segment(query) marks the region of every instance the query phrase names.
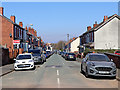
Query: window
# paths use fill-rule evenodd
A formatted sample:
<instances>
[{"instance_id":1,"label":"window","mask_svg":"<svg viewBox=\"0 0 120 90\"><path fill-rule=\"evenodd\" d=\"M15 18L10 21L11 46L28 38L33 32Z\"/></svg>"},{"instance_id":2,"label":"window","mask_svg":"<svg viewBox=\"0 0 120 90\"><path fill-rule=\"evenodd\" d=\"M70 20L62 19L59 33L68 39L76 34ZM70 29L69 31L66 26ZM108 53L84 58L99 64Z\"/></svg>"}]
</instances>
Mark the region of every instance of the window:
<instances>
[{"instance_id":1,"label":"window","mask_svg":"<svg viewBox=\"0 0 120 90\"><path fill-rule=\"evenodd\" d=\"M14 33L16 39L16 25L14 28Z\"/></svg>"},{"instance_id":2,"label":"window","mask_svg":"<svg viewBox=\"0 0 120 90\"><path fill-rule=\"evenodd\" d=\"M17 49L17 44L15 44L14 47L14 49Z\"/></svg>"},{"instance_id":3,"label":"window","mask_svg":"<svg viewBox=\"0 0 120 90\"><path fill-rule=\"evenodd\" d=\"M21 30L21 40L22 38L22 28Z\"/></svg>"},{"instance_id":4,"label":"window","mask_svg":"<svg viewBox=\"0 0 120 90\"><path fill-rule=\"evenodd\" d=\"M19 29L19 40L20 38L20 27Z\"/></svg>"}]
</instances>

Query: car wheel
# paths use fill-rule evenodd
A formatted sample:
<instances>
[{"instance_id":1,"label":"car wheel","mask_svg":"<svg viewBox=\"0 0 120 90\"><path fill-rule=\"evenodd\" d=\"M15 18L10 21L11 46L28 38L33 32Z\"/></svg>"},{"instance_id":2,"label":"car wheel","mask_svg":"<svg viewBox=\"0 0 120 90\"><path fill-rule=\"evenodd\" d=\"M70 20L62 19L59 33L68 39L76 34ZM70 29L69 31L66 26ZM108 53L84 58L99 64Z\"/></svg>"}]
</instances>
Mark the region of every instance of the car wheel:
<instances>
[{"instance_id":1,"label":"car wheel","mask_svg":"<svg viewBox=\"0 0 120 90\"><path fill-rule=\"evenodd\" d=\"M33 66L35 67L31 70L35 70L36 66Z\"/></svg>"},{"instance_id":2,"label":"car wheel","mask_svg":"<svg viewBox=\"0 0 120 90\"><path fill-rule=\"evenodd\" d=\"M88 78L89 78L88 69L86 67L85 77Z\"/></svg>"},{"instance_id":3,"label":"car wheel","mask_svg":"<svg viewBox=\"0 0 120 90\"><path fill-rule=\"evenodd\" d=\"M46 58L45 61L46 63Z\"/></svg>"},{"instance_id":4,"label":"car wheel","mask_svg":"<svg viewBox=\"0 0 120 90\"><path fill-rule=\"evenodd\" d=\"M19 71L15 69L14 69L14 71Z\"/></svg>"},{"instance_id":5,"label":"car wheel","mask_svg":"<svg viewBox=\"0 0 120 90\"><path fill-rule=\"evenodd\" d=\"M81 72L83 75L82 63L81 65Z\"/></svg>"},{"instance_id":6,"label":"car wheel","mask_svg":"<svg viewBox=\"0 0 120 90\"><path fill-rule=\"evenodd\" d=\"M65 60L68 60L66 57Z\"/></svg>"}]
</instances>

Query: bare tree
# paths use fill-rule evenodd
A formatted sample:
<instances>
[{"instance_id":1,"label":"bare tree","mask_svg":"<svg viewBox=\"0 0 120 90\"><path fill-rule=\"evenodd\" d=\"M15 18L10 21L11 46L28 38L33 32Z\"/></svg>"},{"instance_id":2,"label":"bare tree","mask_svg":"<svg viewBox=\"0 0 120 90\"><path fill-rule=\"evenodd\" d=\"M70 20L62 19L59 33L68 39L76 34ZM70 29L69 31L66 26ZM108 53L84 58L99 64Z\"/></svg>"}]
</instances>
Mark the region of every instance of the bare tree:
<instances>
[{"instance_id":1,"label":"bare tree","mask_svg":"<svg viewBox=\"0 0 120 90\"><path fill-rule=\"evenodd\" d=\"M65 45L65 41L61 41L63 40L60 41L57 43L52 44L54 49L59 50L63 50L63 49Z\"/></svg>"}]
</instances>

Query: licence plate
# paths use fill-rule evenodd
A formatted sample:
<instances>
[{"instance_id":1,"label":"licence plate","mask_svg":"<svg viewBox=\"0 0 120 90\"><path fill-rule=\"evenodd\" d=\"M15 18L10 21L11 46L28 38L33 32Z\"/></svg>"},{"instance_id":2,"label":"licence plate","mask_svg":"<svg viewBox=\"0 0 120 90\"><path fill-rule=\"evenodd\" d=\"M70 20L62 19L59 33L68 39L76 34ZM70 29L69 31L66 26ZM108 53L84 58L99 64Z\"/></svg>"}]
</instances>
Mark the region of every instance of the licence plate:
<instances>
[{"instance_id":1,"label":"licence plate","mask_svg":"<svg viewBox=\"0 0 120 90\"><path fill-rule=\"evenodd\" d=\"M103 71L99 71L99 73L105 74L109 74L109 72Z\"/></svg>"},{"instance_id":2,"label":"licence plate","mask_svg":"<svg viewBox=\"0 0 120 90\"><path fill-rule=\"evenodd\" d=\"M73 58L73 56L70 56L70 58Z\"/></svg>"},{"instance_id":3,"label":"licence plate","mask_svg":"<svg viewBox=\"0 0 120 90\"><path fill-rule=\"evenodd\" d=\"M20 67L25 67L26 66L26 67L31 65L20 65L22 66Z\"/></svg>"}]
</instances>

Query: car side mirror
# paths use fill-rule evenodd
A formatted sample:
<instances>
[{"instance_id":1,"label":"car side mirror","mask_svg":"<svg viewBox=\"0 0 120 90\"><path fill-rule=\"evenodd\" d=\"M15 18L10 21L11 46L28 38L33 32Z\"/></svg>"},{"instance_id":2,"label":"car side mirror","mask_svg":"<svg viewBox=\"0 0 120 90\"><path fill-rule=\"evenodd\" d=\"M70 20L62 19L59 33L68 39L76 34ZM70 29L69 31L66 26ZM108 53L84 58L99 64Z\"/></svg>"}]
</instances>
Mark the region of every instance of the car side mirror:
<instances>
[{"instance_id":1,"label":"car side mirror","mask_svg":"<svg viewBox=\"0 0 120 90\"><path fill-rule=\"evenodd\" d=\"M111 59L111 62L113 62L113 59Z\"/></svg>"},{"instance_id":2,"label":"car side mirror","mask_svg":"<svg viewBox=\"0 0 120 90\"><path fill-rule=\"evenodd\" d=\"M13 60L16 61L16 59Z\"/></svg>"},{"instance_id":3,"label":"car side mirror","mask_svg":"<svg viewBox=\"0 0 120 90\"><path fill-rule=\"evenodd\" d=\"M32 59L34 60L34 56Z\"/></svg>"},{"instance_id":4,"label":"car side mirror","mask_svg":"<svg viewBox=\"0 0 120 90\"><path fill-rule=\"evenodd\" d=\"M86 62L86 60L87 59L83 58L83 61Z\"/></svg>"}]
</instances>

